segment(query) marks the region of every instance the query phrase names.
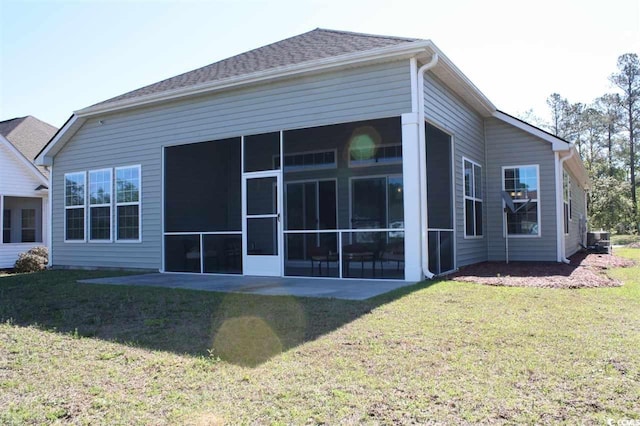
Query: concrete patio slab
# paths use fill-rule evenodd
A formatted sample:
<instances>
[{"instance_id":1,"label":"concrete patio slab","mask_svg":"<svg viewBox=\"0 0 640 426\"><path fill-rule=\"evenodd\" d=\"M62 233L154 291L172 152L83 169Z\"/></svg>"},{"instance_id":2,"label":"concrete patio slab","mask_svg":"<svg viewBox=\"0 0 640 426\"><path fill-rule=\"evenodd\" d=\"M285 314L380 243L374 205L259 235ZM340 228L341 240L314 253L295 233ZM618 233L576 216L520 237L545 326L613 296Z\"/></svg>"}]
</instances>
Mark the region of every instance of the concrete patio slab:
<instances>
[{"instance_id":1,"label":"concrete patio slab","mask_svg":"<svg viewBox=\"0 0 640 426\"><path fill-rule=\"evenodd\" d=\"M287 295L305 297L334 298L352 300L363 300L412 284L412 282L384 280L350 280L294 277L266 277L244 276L231 276L165 273L148 274L81 280L77 282L85 284L98 284L159 287L207 291L244 293L264 295Z\"/></svg>"}]
</instances>

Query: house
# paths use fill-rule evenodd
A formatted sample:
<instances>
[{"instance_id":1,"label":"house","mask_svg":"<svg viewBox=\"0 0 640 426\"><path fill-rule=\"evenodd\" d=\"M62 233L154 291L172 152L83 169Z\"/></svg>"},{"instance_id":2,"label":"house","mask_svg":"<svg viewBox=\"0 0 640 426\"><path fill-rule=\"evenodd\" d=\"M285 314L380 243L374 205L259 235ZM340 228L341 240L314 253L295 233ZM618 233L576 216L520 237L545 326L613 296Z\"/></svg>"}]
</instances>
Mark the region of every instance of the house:
<instances>
[{"instance_id":1,"label":"house","mask_svg":"<svg viewBox=\"0 0 640 426\"><path fill-rule=\"evenodd\" d=\"M174 272L355 278L389 278L415 281L474 263L507 258L513 260L562 262L578 249L586 224L585 192L589 180L573 145L497 109L431 41L317 29L208 65L76 111L38 156L39 164L52 166L52 265L62 267L138 268ZM505 214L505 204L514 207Z\"/></svg>"},{"instance_id":2,"label":"house","mask_svg":"<svg viewBox=\"0 0 640 426\"><path fill-rule=\"evenodd\" d=\"M2 226L2 232L0 236L0 268L12 268L19 254L35 246L48 245L48 172L44 167L35 165L33 159L57 131L56 128L32 116L28 116L0 122L0 222Z\"/></svg>"}]
</instances>

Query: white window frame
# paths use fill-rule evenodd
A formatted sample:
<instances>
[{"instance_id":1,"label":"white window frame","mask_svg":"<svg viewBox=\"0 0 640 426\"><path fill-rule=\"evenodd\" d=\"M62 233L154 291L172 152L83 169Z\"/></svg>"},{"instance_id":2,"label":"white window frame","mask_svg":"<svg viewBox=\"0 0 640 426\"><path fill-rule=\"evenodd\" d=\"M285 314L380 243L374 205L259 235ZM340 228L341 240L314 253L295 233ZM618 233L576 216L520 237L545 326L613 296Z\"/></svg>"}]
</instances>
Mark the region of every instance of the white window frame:
<instances>
[{"instance_id":1,"label":"white window frame","mask_svg":"<svg viewBox=\"0 0 640 426\"><path fill-rule=\"evenodd\" d=\"M85 243L87 240L87 207L86 209L87 201L87 171L78 171L76 172L70 172L64 174L64 206L65 207L63 224L64 240L65 243ZM83 175L84 195L84 202L82 205L68 206L66 204L67 198L66 187L67 176L74 175L79 175ZM83 239L68 240L66 230L67 232L67 223L66 214L69 209L83 209L84 224L83 235Z\"/></svg>"},{"instance_id":2,"label":"white window frame","mask_svg":"<svg viewBox=\"0 0 640 426\"><path fill-rule=\"evenodd\" d=\"M114 235L114 241L117 243L141 243L142 241L142 181L141 164L136 165L122 166L114 168L113 180L114 184L114 192L113 196L115 209L113 213L115 217L115 226L113 231ZM117 185L117 172L120 170L129 169L137 167L138 171L139 182L138 189L138 202L118 202ZM138 239L118 239L118 206L130 206L133 205L138 205Z\"/></svg>"},{"instance_id":3,"label":"white window frame","mask_svg":"<svg viewBox=\"0 0 640 426\"><path fill-rule=\"evenodd\" d=\"M463 223L464 239L480 239L484 238L484 203L483 198L476 197L477 193L475 189L475 167L480 167L480 183L482 187L482 165L468 158L463 156L462 159L463 194ZM474 221L473 225L474 231L474 235L467 235L466 217L467 219L466 210L466 200L474 201L474 210L476 201L481 203L481 215L483 223L482 233L478 235L476 229L475 214L474 217ZM472 165L471 190L473 196L468 196L466 193L465 178L465 165L466 161Z\"/></svg>"},{"instance_id":4,"label":"white window frame","mask_svg":"<svg viewBox=\"0 0 640 426\"><path fill-rule=\"evenodd\" d=\"M359 160L363 163L354 163L351 158L351 147L349 147L347 155L348 155L348 167L351 168L369 167L384 166L389 165L402 164L402 155L396 160L377 162L374 161L370 162L363 162L367 160ZM376 150L381 148L393 146L399 146L402 151L402 142L399 143L390 143L377 145L374 147Z\"/></svg>"},{"instance_id":5,"label":"white window frame","mask_svg":"<svg viewBox=\"0 0 640 426\"><path fill-rule=\"evenodd\" d=\"M525 164L523 165L516 165L502 166L501 171L502 191L506 191L505 180L505 169L514 169L532 167L536 168L537 188L537 199L531 199L531 201L537 203L537 220L538 230L537 234L508 234L508 223L503 225L503 237L506 237L505 232L509 238L540 238L542 229L541 206L540 169L539 164ZM521 204L526 202L528 200L513 200L514 204ZM504 223L507 219L507 214L502 214ZM503 199L502 203L503 211L506 206Z\"/></svg>"},{"instance_id":6,"label":"white window frame","mask_svg":"<svg viewBox=\"0 0 640 426\"><path fill-rule=\"evenodd\" d=\"M92 243L108 243L113 241L113 207L112 209L114 192L114 173L112 168L105 168L101 169L88 170L88 181L86 194L87 214L87 223L88 241ZM95 172L105 172L109 172L110 194L110 203L94 204L91 203L91 174ZM91 212L92 208L96 208L99 207L109 207L109 218L110 234L108 239L95 239L92 237L91 224Z\"/></svg>"}]
</instances>

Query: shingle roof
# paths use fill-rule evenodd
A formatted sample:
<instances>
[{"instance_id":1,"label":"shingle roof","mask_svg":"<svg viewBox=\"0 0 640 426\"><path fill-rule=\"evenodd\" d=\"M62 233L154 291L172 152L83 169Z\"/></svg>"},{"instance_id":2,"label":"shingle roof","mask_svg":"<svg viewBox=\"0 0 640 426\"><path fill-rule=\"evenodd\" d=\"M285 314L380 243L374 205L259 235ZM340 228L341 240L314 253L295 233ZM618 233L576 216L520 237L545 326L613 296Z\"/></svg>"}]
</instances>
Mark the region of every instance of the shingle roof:
<instances>
[{"instance_id":1,"label":"shingle roof","mask_svg":"<svg viewBox=\"0 0 640 426\"><path fill-rule=\"evenodd\" d=\"M47 143L56 132L57 128L32 116L27 116L0 122L0 134L3 136L23 154L29 161L34 162L34 158ZM42 167L38 167L46 176L48 172Z\"/></svg>"},{"instance_id":2,"label":"shingle roof","mask_svg":"<svg viewBox=\"0 0 640 426\"><path fill-rule=\"evenodd\" d=\"M117 101L139 97L224 79L301 63L358 52L418 41L419 39L374 35L322 29L318 28L309 32L299 35L249 51L138 89L96 104L101 105Z\"/></svg>"}]
</instances>

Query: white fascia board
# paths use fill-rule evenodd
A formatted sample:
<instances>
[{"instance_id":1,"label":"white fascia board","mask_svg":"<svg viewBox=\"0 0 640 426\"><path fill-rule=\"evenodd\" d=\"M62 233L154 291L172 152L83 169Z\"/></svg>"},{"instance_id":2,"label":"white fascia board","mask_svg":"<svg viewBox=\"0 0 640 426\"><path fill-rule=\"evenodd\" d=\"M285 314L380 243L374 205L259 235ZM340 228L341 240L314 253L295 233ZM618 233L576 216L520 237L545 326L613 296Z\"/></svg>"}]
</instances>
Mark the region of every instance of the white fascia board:
<instances>
[{"instance_id":1,"label":"white fascia board","mask_svg":"<svg viewBox=\"0 0 640 426\"><path fill-rule=\"evenodd\" d=\"M591 181L589 177L588 173L581 159L576 147L572 144L571 150L575 151L573 156L565 163L567 168L571 171L572 175L576 178L583 189L591 189Z\"/></svg>"},{"instance_id":2,"label":"white fascia board","mask_svg":"<svg viewBox=\"0 0 640 426\"><path fill-rule=\"evenodd\" d=\"M249 84L259 83L264 81L284 78L345 67L411 57L421 53L434 44L427 40L398 45L322 59L300 64L291 65L211 82L207 82L183 88L127 99L106 104L93 106L73 112L77 117L87 117L105 113L167 101L188 96L198 95Z\"/></svg>"},{"instance_id":3,"label":"white fascia board","mask_svg":"<svg viewBox=\"0 0 640 426\"><path fill-rule=\"evenodd\" d=\"M73 115L65 124L55 136L45 147L40 154L36 157L35 162L38 165L42 165L49 166L53 165L53 157L60 149L73 135L86 120Z\"/></svg>"},{"instance_id":4,"label":"white fascia board","mask_svg":"<svg viewBox=\"0 0 640 426\"><path fill-rule=\"evenodd\" d=\"M500 111L495 111L493 114L494 117L515 127L552 144L553 151L567 151L571 149L572 145L569 143L561 139L539 129L534 126L510 116Z\"/></svg>"},{"instance_id":5,"label":"white fascia board","mask_svg":"<svg viewBox=\"0 0 640 426\"><path fill-rule=\"evenodd\" d=\"M42 184L48 186L49 183L47 178L44 175L32 162L10 142L4 136L0 135L0 143L4 143L8 147L10 151L14 153L17 158L27 167Z\"/></svg>"}]
</instances>

